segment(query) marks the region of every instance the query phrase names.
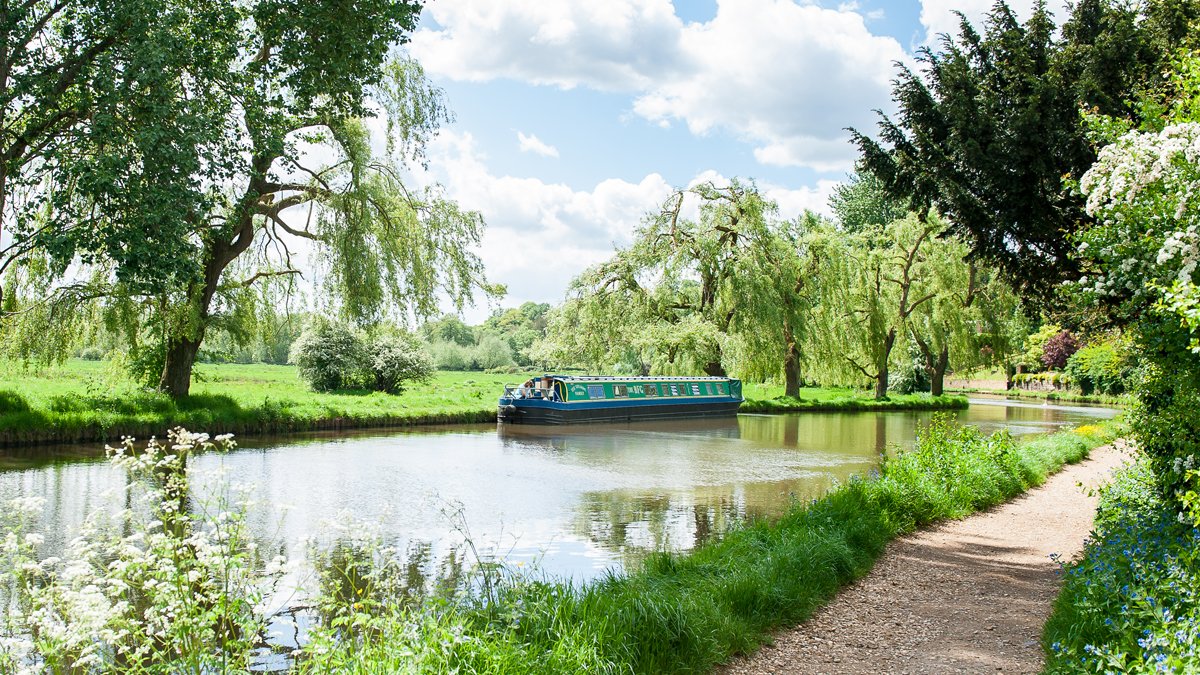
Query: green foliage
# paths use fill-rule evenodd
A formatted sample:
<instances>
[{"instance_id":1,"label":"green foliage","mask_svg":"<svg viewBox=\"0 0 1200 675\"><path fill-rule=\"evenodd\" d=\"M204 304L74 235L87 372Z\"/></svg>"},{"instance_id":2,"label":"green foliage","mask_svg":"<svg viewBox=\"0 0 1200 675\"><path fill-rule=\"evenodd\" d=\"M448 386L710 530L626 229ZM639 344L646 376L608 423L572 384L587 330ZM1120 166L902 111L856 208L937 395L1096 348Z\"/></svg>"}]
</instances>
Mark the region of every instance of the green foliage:
<instances>
[{"instance_id":1,"label":"green foliage","mask_svg":"<svg viewBox=\"0 0 1200 675\"><path fill-rule=\"evenodd\" d=\"M372 340L367 349L370 370L373 376L372 389L392 394L401 394L408 383L428 383L436 372L433 360L422 344L408 333L381 335Z\"/></svg>"},{"instance_id":2,"label":"green foliage","mask_svg":"<svg viewBox=\"0 0 1200 675\"><path fill-rule=\"evenodd\" d=\"M367 382L367 375L371 367L371 356L361 338L346 325L321 321L315 323L303 333L294 345L290 361L297 366L301 378L305 380L314 391L322 392L363 387Z\"/></svg>"},{"instance_id":3,"label":"green foliage","mask_svg":"<svg viewBox=\"0 0 1200 675\"><path fill-rule=\"evenodd\" d=\"M1113 481L1101 490L1094 529L1080 559L1064 564L1064 586L1043 632L1047 673L1108 672L1136 673L1193 672L1200 668L1200 566L1200 531L1190 523L1180 524L1173 500L1166 496L1150 460L1145 455L1118 472Z\"/></svg>"},{"instance_id":4,"label":"green foliage","mask_svg":"<svg viewBox=\"0 0 1200 675\"><path fill-rule=\"evenodd\" d=\"M853 233L872 227L881 227L904 217L907 212L906 205L888 195L881 180L870 172L855 172L849 176L847 180L837 185L830 197L829 204L841 229Z\"/></svg>"},{"instance_id":5,"label":"green foliage","mask_svg":"<svg viewBox=\"0 0 1200 675\"><path fill-rule=\"evenodd\" d=\"M106 355L103 348L95 346L91 346L83 349L79 352L79 357L85 360L98 361L103 360Z\"/></svg>"},{"instance_id":6,"label":"green foliage","mask_svg":"<svg viewBox=\"0 0 1200 675\"><path fill-rule=\"evenodd\" d=\"M515 365L512 350L509 343L501 337L496 335L485 335L471 351L472 355L472 369L489 370L503 368Z\"/></svg>"},{"instance_id":7,"label":"green foliage","mask_svg":"<svg viewBox=\"0 0 1200 675\"><path fill-rule=\"evenodd\" d=\"M438 342L453 343L462 346L470 346L475 344L475 334L471 327L466 325L459 317L451 314L445 314L435 321L430 321L423 324L420 330L423 337L431 343Z\"/></svg>"},{"instance_id":8,"label":"green foliage","mask_svg":"<svg viewBox=\"0 0 1200 675\"><path fill-rule=\"evenodd\" d=\"M428 349L437 369L453 371L467 371L473 369L474 362L470 347L466 347L452 342L433 342Z\"/></svg>"},{"instance_id":9,"label":"green foliage","mask_svg":"<svg viewBox=\"0 0 1200 675\"><path fill-rule=\"evenodd\" d=\"M1107 115L1129 116L1135 113L1127 102L1158 86L1180 38L1188 34L1188 22L1200 16L1200 5L1190 0L1128 4L1097 0L1076 2L1059 38L1045 5L1039 4L1023 25L1005 3L997 3L979 31L964 21L957 36L944 36L938 50L924 49L919 53L920 73L902 67L892 93L900 111L896 120L882 118L879 142L855 131L864 169L879 177L890 196L922 214L935 208L970 244L975 255L998 265L1018 287L1046 300L1059 282L1079 275L1070 234L1089 222L1081 197L1063 185L1063 176L1078 180L1096 159L1078 112L1080 102Z\"/></svg>"},{"instance_id":10,"label":"green foliage","mask_svg":"<svg viewBox=\"0 0 1200 675\"><path fill-rule=\"evenodd\" d=\"M1056 335L1060 334L1064 329L1059 325L1052 323L1045 323L1037 330L1027 336L1024 342L1024 351L1020 358L1020 364L1038 371L1044 366L1042 358L1045 352L1046 344Z\"/></svg>"},{"instance_id":11,"label":"green foliage","mask_svg":"<svg viewBox=\"0 0 1200 675\"><path fill-rule=\"evenodd\" d=\"M1109 395L1120 395L1131 389L1134 372L1134 358L1133 345L1130 340L1121 336L1110 336L1091 343L1078 350L1067 362L1066 371L1074 384L1079 387L1084 396L1095 393Z\"/></svg>"},{"instance_id":12,"label":"green foliage","mask_svg":"<svg viewBox=\"0 0 1200 675\"><path fill-rule=\"evenodd\" d=\"M803 332L805 248L800 241L805 228L820 225L814 216L793 223L774 218L778 206L763 197L756 186L734 179L727 187L706 183L672 194L659 212L647 214L630 247L619 251L609 260L587 270L572 282L567 302L548 317L546 342L533 349L536 360L561 366L582 365L609 371L620 363L620 370L638 372L705 372L715 375L734 365L769 359L771 372L778 373L789 348ZM698 219L687 218L684 206L697 204ZM733 342L739 350L736 363L724 352Z\"/></svg>"},{"instance_id":13,"label":"green foliage","mask_svg":"<svg viewBox=\"0 0 1200 675\"><path fill-rule=\"evenodd\" d=\"M1200 119L1188 118L1187 92L1196 91L1200 56L1193 52L1178 59L1171 78L1172 90L1182 96L1181 105L1165 105L1150 111L1160 116L1143 120L1143 130L1130 130L1102 148L1096 163L1080 181L1090 211L1099 221L1079 236L1079 254L1094 274L1076 284L1074 299L1112 324L1131 327L1142 369L1132 426L1140 448L1148 455L1163 489L1189 521L1200 524L1200 474L1188 466L1200 452L1195 411L1200 403L1200 358L1193 350L1193 299L1200 261L1200 221L1190 193L1200 173L1200 163L1193 149L1200 134Z\"/></svg>"}]
</instances>

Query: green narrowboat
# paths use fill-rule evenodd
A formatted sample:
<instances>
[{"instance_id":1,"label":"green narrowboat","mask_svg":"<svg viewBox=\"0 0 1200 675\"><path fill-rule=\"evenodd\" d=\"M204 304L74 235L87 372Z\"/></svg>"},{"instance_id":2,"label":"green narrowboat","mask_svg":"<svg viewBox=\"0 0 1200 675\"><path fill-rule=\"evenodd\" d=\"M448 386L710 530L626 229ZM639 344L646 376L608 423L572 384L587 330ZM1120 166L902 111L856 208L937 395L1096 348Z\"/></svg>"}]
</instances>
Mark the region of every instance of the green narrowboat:
<instances>
[{"instance_id":1,"label":"green narrowboat","mask_svg":"<svg viewBox=\"0 0 1200 675\"><path fill-rule=\"evenodd\" d=\"M741 380L723 377L614 377L559 375L546 374L529 380L521 385L507 385L498 405L498 420L508 423L543 424L561 424L583 422L621 422L735 415L743 400Z\"/></svg>"}]
</instances>

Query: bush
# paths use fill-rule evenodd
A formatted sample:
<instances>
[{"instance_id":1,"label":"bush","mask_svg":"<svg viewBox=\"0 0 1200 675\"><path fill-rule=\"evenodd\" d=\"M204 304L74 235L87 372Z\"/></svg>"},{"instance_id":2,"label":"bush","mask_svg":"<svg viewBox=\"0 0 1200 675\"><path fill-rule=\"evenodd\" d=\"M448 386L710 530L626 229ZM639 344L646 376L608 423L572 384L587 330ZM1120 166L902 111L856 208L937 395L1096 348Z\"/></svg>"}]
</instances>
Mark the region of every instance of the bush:
<instances>
[{"instance_id":1,"label":"bush","mask_svg":"<svg viewBox=\"0 0 1200 675\"><path fill-rule=\"evenodd\" d=\"M1061 333L1063 329L1058 324L1045 324L1037 331L1027 337L1024 344L1025 349L1020 358L1021 364L1035 370L1043 368L1042 359L1046 343L1057 334Z\"/></svg>"},{"instance_id":2,"label":"bush","mask_svg":"<svg viewBox=\"0 0 1200 675\"><path fill-rule=\"evenodd\" d=\"M314 390L319 392L362 387L372 381L369 355L360 338L347 327L320 321L312 326L294 343L290 360L298 367L300 375Z\"/></svg>"},{"instance_id":3,"label":"bush","mask_svg":"<svg viewBox=\"0 0 1200 675\"><path fill-rule=\"evenodd\" d=\"M471 370L472 358L469 348L453 342L435 341L430 346L430 353L437 368L442 370L457 371Z\"/></svg>"},{"instance_id":4,"label":"bush","mask_svg":"<svg viewBox=\"0 0 1200 675\"><path fill-rule=\"evenodd\" d=\"M377 391L382 391L393 394L402 393L405 382L428 382L436 370L432 357L415 338L407 334L380 336L369 346L370 365L373 376L373 388Z\"/></svg>"},{"instance_id":5,"label":"bush","mask_svg":"<svg viewBox=\"0 0 1200 675\"><path fill-rule=\"evenodd\" d=\"M1080 349L1067 360L1066 370L1072 380L1081 390L1083 394L1097 393L1111 395L1123 394L1127 389L1133 375L1133 361L1129 342L1120 338L1110 338L1087 346Z\"/></svg>"},{"instance_id":6,"label":"bush","mask_svg":"<svg viewBox=\"0 0 1200 675\"><path fill-rule=\"evenodd\" d=\"M94 346L85 348L79 353L79 358L90 361L98 361L103 360L106 354L104 350L99 347Z\"/></svg>"},{"instance_id":7,"label":"bush","mask_svg":"<svg viewBox=\"0 0 1200 675\"><path fill-rule=\"evenodd\" d=\"M487 370L515 365L511 347L504 339L494 335L486 335L472 350L473 369Z\"/></svg>"},{"instance_id":8,"label":"bush","mask_svg":"<svg viewBox=\"0 0 1200 675\"><path fill-rule=\"evenodd\" d=\"M1041 357L1041 362L1045 368L1060 370L1066 366L1068 359L1080 348L1077 340L1070 331L1063 330L1048 340L1045 345Z\"/></svg>"}]
</instances>

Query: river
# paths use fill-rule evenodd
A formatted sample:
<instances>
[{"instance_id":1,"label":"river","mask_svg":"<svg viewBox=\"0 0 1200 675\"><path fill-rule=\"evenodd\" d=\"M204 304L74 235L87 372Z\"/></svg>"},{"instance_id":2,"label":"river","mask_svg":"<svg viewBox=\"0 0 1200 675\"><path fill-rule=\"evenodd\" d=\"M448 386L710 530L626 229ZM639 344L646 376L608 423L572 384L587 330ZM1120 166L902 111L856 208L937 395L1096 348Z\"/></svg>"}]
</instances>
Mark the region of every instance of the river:
<instances>
[{"instance_id":1,"label":"river","mask_svg":"<svg viewBox=\"0 0 1200 675\"><path fill-rule=\"evenodd\" d=\"M744 519L777 515L795 500L816 497L836 482L871 472L882 453L912 444L916 430L933 416L928 411L740 415L735 419L558 427L463 425L395 431L297 435L270 439L248 439L231 453L206 453L191 458L195 501L228 483L250 487L255 500L247 516L261 549L301 558L308 540L331 542L361 522L376 528L386 541L407 552L409 567L419 583L454 574L462 565L462 544L468 536L481 553L500 557L513 566L534 565L549 576L585 581L656 550L686 550ZM91 510L120 508L126 501L125 474L107 464L97 446L0 451L0 502L23 496L45 497L43 555L58 555ZM1014 436L1046 432L1114 416L1111 408L974 399L969 409L952 413L960 423L974 424L989 432L1007 428Z\"/></svg>"}]
</instances>

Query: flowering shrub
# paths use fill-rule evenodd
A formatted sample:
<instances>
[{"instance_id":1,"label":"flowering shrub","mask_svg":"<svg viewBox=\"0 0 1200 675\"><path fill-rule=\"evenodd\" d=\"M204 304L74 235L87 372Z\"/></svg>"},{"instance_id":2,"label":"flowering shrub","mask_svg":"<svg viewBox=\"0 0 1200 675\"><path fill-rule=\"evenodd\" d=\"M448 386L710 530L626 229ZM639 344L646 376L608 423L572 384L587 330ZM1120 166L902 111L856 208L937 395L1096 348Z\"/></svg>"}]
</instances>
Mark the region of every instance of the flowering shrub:
<instances>
[{"instance_id":1,"label":"flowering shrub","mask_svg":"<svg viewBox=\"0 0 1200 675\"><path fill-rule=\"evenodd\" d=\"M1173 282L1193 283L1200 257L1200 211L1197 190L1200 180L1200 123L1186 122L1170 125L1157 134L1131 131L1100 150L1097 162L1083 177L1080 185L1087 197L1086 209L1100 224L1081 234L1079 248L1081 257L1094 263L1095 276L1081 280L1081 290L1093 299L1121 303L1126 312L1136 313L1155 303Z\"/></svg>"},{"instance_id":2,"label":"flowering shrub","mask_svg":"<svg viewBox=\"0 0 1200 675\"><path fill-rule=\"evenodd\" d=\"M347 327L322 321L310 326L293 345L290 359L298 368L301 377L316 391L331 391L365 386L369 378L369 355L361 339Z\"/></svg>"},{"instance_id":3,"label":"flowering shrub","mask_svg":"<svg viewBox=\"0 0 1200 675\"><path fill-rule=\"evenodd\" d=\"M427 382L434 376L435 368L432 358L419 342L409 335L388 335L377 338L369 347L370 368L373 376L373 386L375 390L395 394L401 393L408 382Z\"/></svg>"},{"instance_id":4,"label":"flowering shrub","mask_svg":"<svg viewBox=\"0 0 1200 675\"><path fill-rule=\"evenodd\" d=\"M221 495L195 509L189 505L187 462L192 451L234 447L228 436L209 441L208 436L175 429L165 445L152 439L144 451L137 451L131 438L108 451L111 462L128 473L136 503L114 515L92 513L80 536L69 544L65 558L38 559L37 550L43 539L29 530L41 506L38 500L17 500L7 505L0 522L0 586L11 592L0 630L0 672L45 672L206 673L248 669L255 648L261 641L267 622L260 606L281 573L281 560L261 561L245 524L246 502L234 503Z\"/></svg>"},{"instance_id":5,"label":"flowering shrub","mask_svg":"<svg viewBox=\"0 0 1200 675\"><path fill-rule=\"evenodd\" d=\"M1179 522L1173 504L1165 497L1146 457L1120 472L1114 482L1102 491L1095 530L1081 560L1064 567L1064 587L1053 616L1047 624L1044 641L1048 646L1048 673L1124 673L1193 672L1200 670L1200 529Z\"/></svg>"},{"instance_id":6,"label":"flowering shrub","mask_svg":"<svg viewBox=\"0 0 1200 675\"><path fill-rule=\"evenodd\" d=\"M1176 109L1171 122L1158 132L1129 131L1101 149L1093 167L1083 176L1080 186L1086 195L1086 209L1099 223L1081 234L1078 253L1093 275L1082 279L1076 288L1082 299L1104 306L1115 320L1135 325L1140 355L1146 363L1131 427L1143 451L1149 456L1169 498L1175 499L1179 517L1200 524L1200 475L1174 468L1189 457L1200 456L1200 422L1195 414L1200 401L1200 359L1191 349L1199 346L1194 332L1198 324L1195 293L1200 253L1200 120L1186 118L1190 107ZM1197 83L1186 79L1200 77L1197 58L1192 56L1181 68L1175 82L1179 91L1194 91Z\"/></svg>"}]
</instances>

